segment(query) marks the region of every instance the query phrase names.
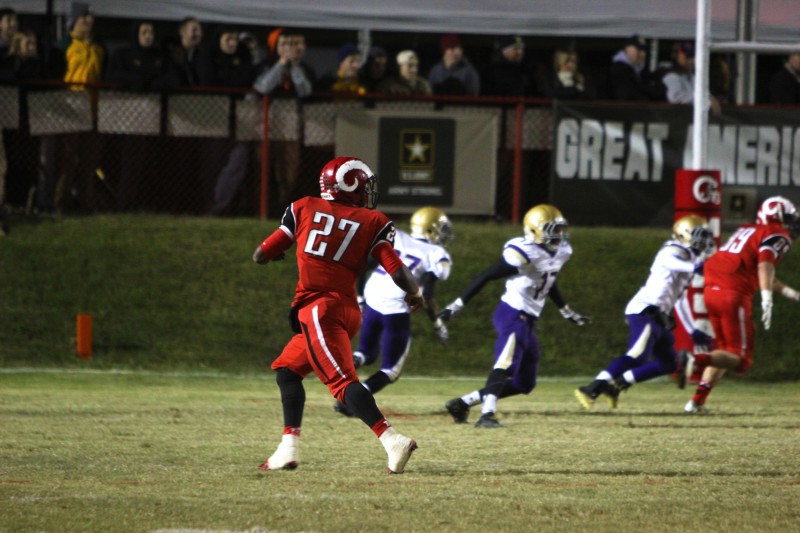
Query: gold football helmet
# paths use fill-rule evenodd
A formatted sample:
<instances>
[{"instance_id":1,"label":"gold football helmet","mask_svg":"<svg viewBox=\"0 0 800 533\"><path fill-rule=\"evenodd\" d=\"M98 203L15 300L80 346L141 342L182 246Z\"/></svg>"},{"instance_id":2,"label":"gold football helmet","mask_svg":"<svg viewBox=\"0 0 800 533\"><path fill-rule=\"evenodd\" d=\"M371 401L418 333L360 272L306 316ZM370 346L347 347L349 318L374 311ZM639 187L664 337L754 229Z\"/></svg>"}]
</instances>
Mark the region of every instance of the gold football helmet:
<instances>
[{"instance_id":1,"label":"gold football helmet","mask_svg":"<svg viewBox=\"0 0 800 533\"><path fill-rule=\"evenodd\" d=\"M447 216L441 209L429 206L420 209L413 213L410 223L411 229L411 235L416 238L424 239L430 243L443 245L453 238L452 226Z\"/></svg>"},{"instance_id":2,"label":"gold football helmet","mask_svg":"<svg viewBox=\"0 0 800 533\"><path fill-rule=\"evenodd\" d=\"M700 254L704 253L712 249L714 245L713 234L705 218L697 215L687 215L679 219L674 223L672 236L674 240L693 249Z\"/></svg>"},{"instance_id":3,"label":"gold football helmet","mask_svg":"<svg viewBox=\"0 0 800 533\"><path fill-rule=\"evenodd\" d=\"M566 231L568 224L559 209L552 205L546 204L540 204L532 208L526 213L523 221L525 236L538 244L542 245L551 250L557 249L561 242L569 239L569 235Z\"/></svg>"}]
</instances>

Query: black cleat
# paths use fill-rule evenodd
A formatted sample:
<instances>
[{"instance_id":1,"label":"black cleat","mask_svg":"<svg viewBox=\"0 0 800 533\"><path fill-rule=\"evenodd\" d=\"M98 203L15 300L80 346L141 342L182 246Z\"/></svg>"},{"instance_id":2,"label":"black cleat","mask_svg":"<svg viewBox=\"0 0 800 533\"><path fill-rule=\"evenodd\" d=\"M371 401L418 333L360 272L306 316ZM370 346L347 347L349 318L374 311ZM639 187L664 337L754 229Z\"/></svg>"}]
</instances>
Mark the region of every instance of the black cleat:
<instances>
[{"instance_id":1,"label":"black cleat","mask_svg":"<svg viewBox=\"0 0 800 533\"><path fill-rule=\"evenodd\" d=\"M613 384L609 384L603 392L606 396L610 407L615 410L618 406L618 400L620 393L630 388L632 384L627 382L623 377L617 377Z\"/></svg>"},{"instance_id":2,"label":"black cleat","mask_svg":"<svg viewBox=\"0 0 800 533\"><path fill-rule=\"evenodd\" d=\"M447 402L445 406L447 410L453 418L455 423L460 424L466 424L469 413L469 407L460 397Z\"/></svg>"},{"instance_id":3,"label":"black cleat","mask_svg":"<svg viewBox=\"0 0 800 533\"><path fill-rule=\"evenodd\" d=\"M593 407L594 402L601 394L606 393L611 388L609 382L602 380L595 380L588 385L579 388L574 391L575 396L585 410L589 410Z\"/></svg>"},{"instance_id":4,"label":"black cleat","mask_svg":"<svg viewBox=\"0 0 800 533\"><path fill-rule=\"evenodd\" d=\"M502 427L500 423L497 419L494 413L486 413L482 414L478 421L476 422L475 427L480 427L489 429Z\"/></svg>"}]
</instances>

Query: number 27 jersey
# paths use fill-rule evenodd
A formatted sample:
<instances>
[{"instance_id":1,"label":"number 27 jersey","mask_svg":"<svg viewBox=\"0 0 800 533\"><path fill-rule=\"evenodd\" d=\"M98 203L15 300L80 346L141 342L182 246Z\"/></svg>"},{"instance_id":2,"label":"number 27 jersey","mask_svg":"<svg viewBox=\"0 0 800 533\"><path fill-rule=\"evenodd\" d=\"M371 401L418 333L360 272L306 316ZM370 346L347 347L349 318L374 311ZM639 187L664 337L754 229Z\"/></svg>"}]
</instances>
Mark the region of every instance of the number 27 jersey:
<instances>
[{"instance_id":1,"label":"number 27 jersey","mask_svg":"<svg viewBox=\"0 0 800 533\"><path fill-rule=\"evenodd\" d=\"M299 275L294 306L299 306L319 293L338 293L351 300L355 306L355 281L367 265L367 259L377 245L383 242L393 245L395 231L392 223L382 212L333 202L315 197L305 197L292 203L282 218L281 229L297 242L296 252Z\"/></svg>"}]
</instances>

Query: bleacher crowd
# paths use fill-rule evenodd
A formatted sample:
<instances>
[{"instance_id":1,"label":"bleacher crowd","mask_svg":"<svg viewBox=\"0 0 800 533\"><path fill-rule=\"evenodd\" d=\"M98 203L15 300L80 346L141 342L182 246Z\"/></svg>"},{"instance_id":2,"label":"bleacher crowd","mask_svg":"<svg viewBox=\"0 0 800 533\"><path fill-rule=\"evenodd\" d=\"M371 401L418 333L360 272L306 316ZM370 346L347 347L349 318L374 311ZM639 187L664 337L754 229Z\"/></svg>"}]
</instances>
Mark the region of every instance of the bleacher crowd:
<instances>
[{"instance_id":1,"label":"bleacher crowd","mask_svg":"<svg viewBox=\"0 0 800 533\"><path fill-rule=\"evenodd\" d=\"M504 35L494 38L492 50L473 62L467 55L466 36L451 34L437 36L437 50L423 49L414 38L407 47L347 42L338 43L328 54L314 54L315 61L310 61L305 34L300 28L272 28L265 38L256 36L249 28L209 24L190 16L175 23L173 31L164 31L164 21L133 20L127 40L121 36L108 46L95 37L104 19L87 3L71 1L62 40L56 40L31 30L28 19L9 8L0 8L0 84L15 85L36 80L56 80L78 90L86 84L102 84L131 91L165 92L190 87L236 88L247 93L304 98L314 93L383 94L401 98L412 95L444 95L466 97L520 97L554 99L584 99L667 102L690 105L693 98L694 52L693 42L675 41L661 64L649 59L650 44L638 35L620 39L618 48L601 64L582 65L576 41L551 51L549 61L528 53L526 40L520 35ZM800 105L800 48L769 76L769 103ZM229 208L233 192L248 161L246 145L232 147L225 167L239 176L219 174L210 213L222 214ZM288 199L300 160L300 146L294 141L273 141L278 149L273 150L274 177L284 202ZM713 109L732 101L732 73L728 56L712 56L710 86ZM52 157L81 150L79 135L65 145L52 147ZM0 152L0 206L6 203L6 155ZM54 186L55 200L46 200L43 205L59 204L59 197L75 187L68 182ZM51 148L43 141L42 154Z\"/></svg>"}]
</instances>

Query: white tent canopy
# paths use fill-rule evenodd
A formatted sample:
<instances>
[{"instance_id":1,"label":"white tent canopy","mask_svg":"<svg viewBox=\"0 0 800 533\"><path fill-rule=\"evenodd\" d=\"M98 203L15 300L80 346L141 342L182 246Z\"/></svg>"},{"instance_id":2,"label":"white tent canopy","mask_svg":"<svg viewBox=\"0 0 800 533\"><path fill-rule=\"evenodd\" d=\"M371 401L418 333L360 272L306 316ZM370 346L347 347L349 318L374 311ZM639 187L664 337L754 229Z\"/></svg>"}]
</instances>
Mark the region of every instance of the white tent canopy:
<instances>
[{"instance_id":1,"label":"white tent canopy","mask_svg":"<svg viewBox=\"0 0 800 533\"><path fill-rule=\"evenodd\" d=\"M178 20L191 15L205 21L271 26L282 25L312 28L355 30L429 32L433 33L452 32L482 34L511 34L549 36L601 37L628 36L637 32L649 38L686 39L695 36L697 0L487 0L480 2L469 0L309 0L89 0L97 16ZM800 44L800 12L798 0L759 0L758 5L758 40ZM732 40L737 36L737 0L713 0L711 11L711 34L714 40ZM22 13L44 14L46 10L47 0L7 0L2 3ZM68 15L71 1L52 0L55 14Z\"/></svg>"}]
</instances>

